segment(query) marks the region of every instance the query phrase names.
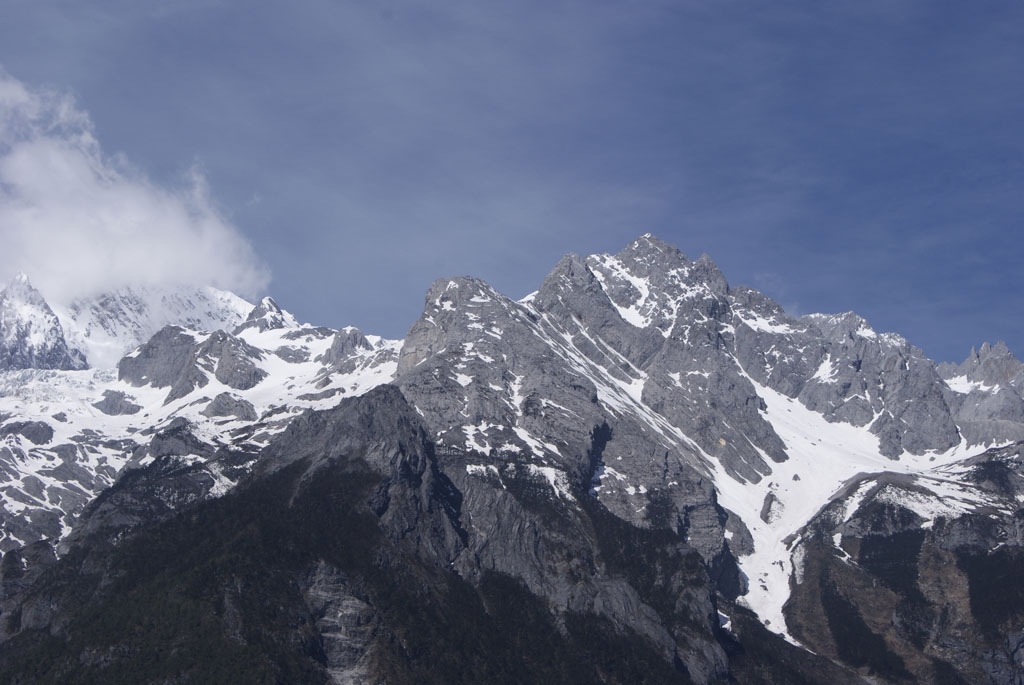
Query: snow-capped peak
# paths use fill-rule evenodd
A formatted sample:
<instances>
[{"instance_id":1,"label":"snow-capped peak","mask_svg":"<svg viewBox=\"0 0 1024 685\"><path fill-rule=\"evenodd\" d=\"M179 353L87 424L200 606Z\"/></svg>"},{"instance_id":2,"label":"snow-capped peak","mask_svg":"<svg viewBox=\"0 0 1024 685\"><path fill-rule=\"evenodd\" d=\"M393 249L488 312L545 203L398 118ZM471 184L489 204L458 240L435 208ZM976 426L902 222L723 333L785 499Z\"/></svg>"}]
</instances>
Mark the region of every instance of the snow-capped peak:
<instances>
[{"instance_id":1,"label":"snow-capped peak","mask_svg":"<svg viewBox=\"0 0 1024 685\"><path fill-rule=\"evenodd\" d=\"M252 310L248 315L244 323L237 327L236 333L251 328L255 328L260 331L272 330L284 328L297 328L299 324L293 315L279 307L271 297L266 296Z\"/></svg>"},{"instance_id":2,"label":"snow-capped peak","mask_svg":"<svg viewBox=\"0 0 1024 685\"><path fill-rule=\"evenodd\" d=\"M232 293L211 287L142 285L123 287L107 293L77 299L68 306L56 310L73 345L85 351L90 364L97 368L113 368L125 354L145 342L164 326L178 325L197 330L232 330L244 321L253 308L251 303Z\"/></svg>"},{"instance_id":3,"label":"snow-capped peak","mask_svg":"<svg viewBox=\"0 0 1024 685\"><path fill-rule=\"evenodd\" d=\"M20 286L31 288L30 280L26 273L19 271L12 279L7 287L7 290Z\"/></svg>"},{"instance_id":4,"label":"snow-capped peak","mask_svg":"<svg viewBox=\"0 0 1024 685\"><path fill-rule=\"evenodd\" d=\"M587 257L587 264L623 320L638 328L656 327L666 338L672 333L680 313L691 310L698 302L723 295L729 287L713 262L704 257L693 263L681 251L649 234L644 234L616 255L598 254Z\"/></svg>"},{"instance_id":5,"label":"snow-capped peak","mask_svg":"<svg viewBox=\"0 0 1024 685\"><path fill-rule=\"evenodd\" d=\"M46 303L41 294L32 285L27 275L23 272L18 272L11 280L3 291L4 296L9 300L38 306Z\"/></svg>"},{"instance_id":6,"label":"snow-capped peak","mask_svg":"<svg viewBox=\"0 0 1024 685\"><path fill-rule=\"evenodd\" d=\"M0 294L0 370L33 368L74 370L85 368L86 364L84 357L79 351L68 346L63 329L57 317L39 291L34 288L25 273L18 273Z\"/></svg>"}]
</instances>

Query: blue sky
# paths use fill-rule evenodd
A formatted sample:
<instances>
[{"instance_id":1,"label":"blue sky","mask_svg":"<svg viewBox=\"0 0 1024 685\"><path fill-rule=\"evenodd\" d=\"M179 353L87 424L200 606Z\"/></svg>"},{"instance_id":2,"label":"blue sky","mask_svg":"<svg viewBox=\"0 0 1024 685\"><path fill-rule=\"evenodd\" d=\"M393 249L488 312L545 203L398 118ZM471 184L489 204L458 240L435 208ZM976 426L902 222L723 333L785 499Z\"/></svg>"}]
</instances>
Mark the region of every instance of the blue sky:
<instances>
[{"instance_id":1,"label":"blue sky","mask_svg":"<svg viewBox=\"0 0 1024 685\"><path fill-rule=\"evenodd\" d=\"M562 254L616 251L641 233L652 232L695 258L706 251L722 268L730 282L761 288L793 313L857 310L879 330L896 330L939 360L962 360L972 345L1001 338L1024 357L1024 292L1018 281L1024 246L1024 4L948 2L480 2L54 2L8 0L0 6L0 66L27 89L74 96L74 110L88 116L89 158L134 193L158 193L141 204L140 217L180 195L190 229L160 225L168 249L202 234L210 259L222 256L239 288L269 293L303 320L399 337L419 314L426 289L436 277L465 274L481 277L511 296L533 291ZM53 227L84 210L55 212ZM169 265L204 261L176 255Z\"/></svg>"}]
</instances>

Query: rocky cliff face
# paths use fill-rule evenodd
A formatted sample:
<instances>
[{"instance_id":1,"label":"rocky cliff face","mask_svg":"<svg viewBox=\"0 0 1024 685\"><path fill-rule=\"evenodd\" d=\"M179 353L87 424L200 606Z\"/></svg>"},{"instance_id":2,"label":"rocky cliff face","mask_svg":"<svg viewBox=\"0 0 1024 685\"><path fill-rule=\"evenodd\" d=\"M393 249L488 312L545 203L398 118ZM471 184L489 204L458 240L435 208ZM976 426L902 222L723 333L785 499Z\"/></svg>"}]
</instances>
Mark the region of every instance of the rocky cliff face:
<instances>
[{"instance_id":1,"label":"rocky cliff face","mask_svg":"<svg viewBox=\"0 0 1024 685\"><path fill-rule=\"evenodd\" d=\"M497 570L469 553L462 493L440 470L422 421L394 386L385 386L329 410L303 415L263 452L257 478L231 495L194 506L184 499L176 505L189 516L170 516L168 504L153 510L161 492L183 493L194 483L166 456L117 484L90 506L60 563L47 554L16 550L4 556L2 581L8 592L0 606L6 643L0 659L0 672L12 679L32 668L34 678L150 679L178 668L179 677L249 676L294 682L343 682L347 679L393 682L477 682L495 680L632 682L644 676L663 682L695 680L702 683L725 672L725 656L715 637L717 619L707 578L698 556L675 538L644 535L598 509L565 519L548 506L543 494L520 490L523 524L556 523L585 557L563 556L576 569L572 578L548 568L545 580L578 597L571 607L545 605L510 568ZM132 635L102 618L117 613L129 625L144 619L150 628ZM57 656L41 668L32 665L40 653L55 648ZM146 525L114 512L142 511ZM198 632L182 631L182 618L203 625ZM166 650L167 658L148 659L154 650ZM207 660L193 658L196 648L212 656Z\"/></svg>"},{"instance_id":2,"label":"rocky cliff face","mask_svg":"<svg viewBox=\"0 0 1024 685\"><path fill-rule=\"evenodd\" d=\"M0 403L3 527L6 639L0 658L6 674L24 673L41 648L56 654L49 677L64 677L75 662L113 678L147 663L147 677L162 678L180 663L151 658L158 647L116 628L88 640L101 617L128 611L120 595L179 607L231 656L228 668L245 670L245 654L278 679L393 682L484 679L635 682L1015 682L1024 676L1018 653L1019 524L1022 366L1002 345L982 347L961 365L936 365L899 335L876 332L857 314L790 316L765 294L730 284L708 256L694 261L652 236L642 236L616 255L566 256L532 295L516 302L471 277L436 281L404 341L301 325L268 298L228 330L210 332L179 325L162 329L108 372L24 371L6 376ZM173 581L139 556L150 545L188 582ZM157 630L195 650L171 614ZM85 603L67 587L96 582L97 594ZM216 677L205 665L189 677ZM213 571L194 576L185 562Z\"/></svg>"},{"instance_id":3,"label":"rocky cliff face","mask_svg":"<svg viewBox=\"0 0 1024 685\"><path fill-rule=\"evenodd\" d=\"M801 642L816 653L849 663L865 674L895 682L1017 682L1024 666L1024 640L1019 621L1024 605L1019 573L1024 569L1020 540L1022 515L1019 504L1024 495L1023 442L988 451L943 470L943 477L956 476L957 481L890 474L872 474L855 479L806 526L796 547L799 564L792 580L793 593L786 606L787 623Z\"/></svg>"},{"instance_id":4,"label":"rocky cliff face","mask_svg":"<svg viewBox=\"0 0 1024 685\"><path fill-rule=\"evenodd\" d=\"M1024 439L1024 364L1018 361L1002 342L992 346L986 343L978 350L973 350L961 365L940 364L938 370L950 388L955 391L950 402L963 433L971 442L980 443L1004 442Z\"/></svg>"}]
</instances>

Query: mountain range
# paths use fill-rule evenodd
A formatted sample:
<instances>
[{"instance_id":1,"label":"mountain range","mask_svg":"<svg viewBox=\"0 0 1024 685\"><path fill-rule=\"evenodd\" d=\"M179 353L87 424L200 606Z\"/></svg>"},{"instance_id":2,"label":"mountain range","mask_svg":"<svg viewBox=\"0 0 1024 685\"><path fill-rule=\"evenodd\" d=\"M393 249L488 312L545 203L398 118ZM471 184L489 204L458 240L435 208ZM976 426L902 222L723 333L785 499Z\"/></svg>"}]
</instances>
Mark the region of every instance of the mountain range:
<instances>
[{"instance_id":1,"label":"mountain range","mask_svg":"<svg viewBox=\"0 0 1024 685\"><path fill-rule=\"evenodd\" d=\"M54 308L20 275L0 295L0 672L8 682L179 682L230 678L271 682L1024 682L1024 509L1024 367L1001 342L973 350L962 364L937 364L898 334L877 332L857 314L791 316L763 292L730 285L710 257L694 260L649 234L614 255L565 256L535 292L517 301L468 276L436 280L403 341L300 323L268 297L255 305L216 288L128 288Z\"/></svg>"}]
</instances>

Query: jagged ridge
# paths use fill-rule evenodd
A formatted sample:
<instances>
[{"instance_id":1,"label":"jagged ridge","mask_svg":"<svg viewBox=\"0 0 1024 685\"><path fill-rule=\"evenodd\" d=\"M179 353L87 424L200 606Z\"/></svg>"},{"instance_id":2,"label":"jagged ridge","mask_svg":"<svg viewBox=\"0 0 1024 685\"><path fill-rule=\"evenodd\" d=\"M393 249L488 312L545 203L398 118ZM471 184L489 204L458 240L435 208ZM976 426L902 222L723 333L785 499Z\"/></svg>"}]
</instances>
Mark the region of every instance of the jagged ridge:
<instances>
[{"instance_id":1,"label":"jagged ridge","mask_svg":"<svg viewBox=\"0 0 1024 685\"><path fill-rule=\"evenodd\" d=\"M270 299L262 301L231 333L166 328L120 363L119 379L93 375L67 431L59 427L44 445L29 445L53 423L39 401L4 423L13 480L4 493L24 505L8 521L37 510L60 512L62 504L30 480L38 472L21 466L29 459L55 459L66 440L91 447L90 455L60 457L66 466L104 455L108 472L78 495L75 513L123 467L125 475L172 459L189 470L187 497L165 503L168 511L228 492L255 464L268 463L263 449L306 408L326 408L388 381L397 384L437 452L437 468L460 494L460 549L453 568L469 579L488 573L506 573L558 611L599 610L616 625L635 628L652 599L629 600L626 614L594 596L571 591L589 551L551 521L585 522L603 510L639 530L664 531L699 555L735 640L754 639L744 611L751 608L770 630L810 645L807 603L820 609L818 629L839 641L834 612L864 612L872 600L802 592L809 554L870 563L817 534L826 519L845 525L879 502L918 525L967 520L1006 528L1017 512L1018 482L1010 478L1000 495L977 485L978 472L968 461L985 447L1021 437L1020 363L1003 346L985 347L962 364L937 366L899 335L877 333L855 313L792 318L762 292L731 286L708 256L694 261L648 234L615 255L566 256L534 294L515 302L475 279L441 279L427 293L424 312L403 341L382 341L355 330L300 327ZM926 652L931 648L910 638L895 651L904 667L882 650L866 661L821 641L822 654L860 670L901 678L908 662L913 673L1016 673L1013 659L986 642L990 661L955 666L954 651ZM676 636L673 649L699 681L724 673L723 657L714 645L689 653ZM51 375L16 390L21 397L68 380ZM30 542L40 531L21 528L7 546ZM1014 536L996 536L985 543L1019 546ZM83 432L105 421L100 438ZM668 644L645 628L649 644ZM881 633L869 620L861 636ZM729 633L714 638L729 652ZM900 535L885 527L871 534Z\"/></svg>"}]
</instances>

